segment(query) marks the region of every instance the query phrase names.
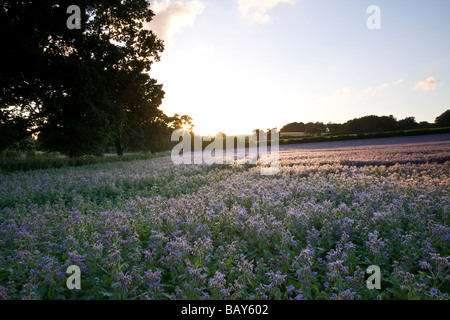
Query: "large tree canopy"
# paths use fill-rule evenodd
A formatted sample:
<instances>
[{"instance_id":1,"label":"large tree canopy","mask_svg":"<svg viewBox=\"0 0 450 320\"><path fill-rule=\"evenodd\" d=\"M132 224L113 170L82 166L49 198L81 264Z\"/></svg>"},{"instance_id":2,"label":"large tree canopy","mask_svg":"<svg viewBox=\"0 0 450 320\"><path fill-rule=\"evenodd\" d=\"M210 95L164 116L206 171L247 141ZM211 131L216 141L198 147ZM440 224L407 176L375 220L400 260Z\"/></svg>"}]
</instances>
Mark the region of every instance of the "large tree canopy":
<instances>
[{"instance_id":1,"label":"large tree canopy","mask_svg":"<svg viewBox=\"0 0 450 320\"><path fill-rule=\"evenodd\" d=\"M148 75L153 62L158 61L164 45L152 31L143 28L143 23L152 19L153 14L146 0L59 1L53 0L29 1L17 1L7 0L0 3L0 35L5 46L0 52L0 82L1 86L0 105L0 132L9 132L1 141L0 148L5 148L9 143L37 132L43 144L48 149L64 151L73 156L89 153L101 153L105 145L114 141L118 145L123 144L124 133L134 131L143 137L141 125L162 117L158 109L164 96L163 87ZM69 5L77 5L81 10L81 29L68 29L66 22L70 15L66 12Z\"/></svg>"}]
</instances>

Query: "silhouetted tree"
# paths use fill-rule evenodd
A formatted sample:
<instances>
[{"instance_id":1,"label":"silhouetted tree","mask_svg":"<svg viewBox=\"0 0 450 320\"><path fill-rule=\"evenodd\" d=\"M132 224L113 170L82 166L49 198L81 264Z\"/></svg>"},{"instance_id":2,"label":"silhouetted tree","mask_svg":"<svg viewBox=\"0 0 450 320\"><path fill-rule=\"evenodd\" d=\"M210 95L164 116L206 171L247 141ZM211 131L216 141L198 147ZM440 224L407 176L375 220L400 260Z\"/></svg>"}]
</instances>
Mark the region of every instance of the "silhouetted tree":
<instances>
[{"instance_id":1,"label":"silhouetted tree","mask_svg":"<svg viewBox=\"0 0 450 320\"><path fill-rule=\"evenodd\" d=\"M280 130L280 132L305 132L305 125L303 122L297 123L298 122L293 122L283 126Z\"/></svg>"},{"instance_id":2,"label":"silhouetted tree","mask_svg":"<svg viewBox=\"0 0 450 320\"><path fill-rule=\"evenodd\" d=\"M142 150L149 152L157 152L164 151L168 150L172 148L174 144L171 140L171 136L173 132L174 128L169 126L172 118L165 115L162 111L158 110L157 116L145 121L142 125L144 141L143 145Z\"/></svg>"},{"instance_id":3,"label":"silhouetted tree","mask_svg":"<svg viewBox=\"0 0 450 320\"><path fill-rule=\"evenodd\" d=\"M430 123L426 121L421 121L420 123L419 121L418 127L422 129L431 128L435 127L435 124Z\"/></svg>"},{"instance_id":4,"label":"silhouetted tree","mask_svg":"<svg viewBox=\"0 0 450 320\"><path fill-rule=\"evenodd\" d=\"M450 108L443 113L437 117L436 116L435 123L440 127L450 127Z\"/></svg>"},{"instance_id":5,"label":"silhouetted tree","mask_svg":"<svg viewBox=\"0 0 450 320\"><path fill-rule=\"evenodd\" d=\"M158 108L160 105L164 96L164 92L162 89L162 85L158 85L154 79L151 79L147 73L124 71L122 74L121 81L117 81L117 85L115 99L115 104L117 104L122 112L120 121L116 122L118 126L116 132L114 141L118 155L122 155L124 148L130 148L136 150L148 150L149 139L148 134L151 130L155 135L159 135L155 128L162 129L161 124L165 122L166 118Z\"/></svg>"},{"instance_id":6,"label":"silhouetted tree","mask_svg":"<svg viewBox=\"0 0 450 320\"><path fill-rule=\"evenodd\" d=\"M309 134L318 135L319 135L325 132L326 130L326 126L321 122L311 123L313 122L308 122L305 126L305 133Z\"/></svg>"},{"instance_id":7,"label":"silhouetted tree","mask_svg":"<svg viewBox=\"0 0 450 320\"><path fill-rule=\"evenodd\" d=\"M269 128L268 127L266 131L267 133L267 140L270 141L272 137L272 130L274 129Z\"/></svg>"},{"instance_id":8,"label":"silhouetted tree","mask_svg":"<svg viewBox=\"0 0 450 320\"><path fill-rule=\"evenodd\" d=\"M327 123L326 128L326 132L332 134L330 133L335 134L344 133L345 129L343 125L344 124L332 123Z\"/></svg>"},{"instance_id":9,"label":"silhouetted tree","mask_svg":"<svg viewBox=\"0 0 450 320\"><path fill-rule=\"evenodd\" d=\"M173 129L185 128L186 129L190 132L192 132L193 128L195 127L193 123L193 119L189 116L188 115L184 115L180 116L179 114L175 114L175 115L169 118L170 127Z\"/></svg>"},{"instance_id":10,"label":"silhouetted tree","mask_svg":"<svg viewBox=\"0 0 450 320\"><path fill-rule=\"evenodd\" d=\"M305 128L304 132L308 134L314 134L315 130L315 124L313 122L309 122L305 124Z\"/></svg>"},{"instance_id":11,"label":"silhouetted tree","mask_svg":"<svg viewBox=\"0 0 450 320\"><path fill-rule=\"evenodd\" d=\"M0 152L4 150L15 143L28 136L27 128L28 128L28 120L17 116L12 116L5 112L1 110L0 111Z\"/></svg>"},{"instance_id":12,"label":"silhouetted tree","mask_svg":"<svg viewBox=\"0 0 450 320\"><path fill-rule=\"evenodd\" d=\"M408 117L404 119L398 121L398 129L402 130L406 130L415 129L419 126L415 119L415 117Z\"/></svg>"},{"instance_id":13,"label":"silhouetted tree","mask_svg":"<svg viewBox=\"0 0 450 320\"><path fill-rule=\"evenodd\" d=\"M0 100L1 121L0 132L12 127L16 132L6 139L6 144L23 136L23 123L27 128L25 134L39 133L43 146L50 150L61 150L73 156L89 153L99 154L109 142L120 139L127 126L136 126L132 114L139 113L151 118L163 90L147 74L153 62L159 60L159 54L163 49L163 45L153 32L142 28L143 22L150 21L153 15L147 0L123 1L116 0L70 1L44 0L40 1L19 1L5 0L0 3L0 35L6 46L0 52L1 71L0 76L1 91ZM65 9L74 3L81 8L82 30L68 29L66 23L68 16ZM146 102L151 85L156 88L156 100ZM132 79L128 88L122 88L123 83Z\"/></svg>"},{"instance_id":14,"label":"silhouetted tree","mask_svg":"<svg viewBox=\"0 0 450 320\"><path fill-rule=\"evenodd\" d=\"M382 117L372 115L350 120L344 124L346 133L366 133L373 132L392 131L397 130L397 121L392 115L388 116L380 116Z\"/></svg>"},{"instance_id":15,"label":"silhouetted tree","mask_svg":"<svg viewBox=\"0 0 450 320\"><path fill-rule=\"evenodd\" d=\"M255 129L251 131L253 132L251 133L256 134L256 138L257 140L255 141L259 142L261 134L264 133L264 130L259 129Z\"/></svg>"}]
</instances>

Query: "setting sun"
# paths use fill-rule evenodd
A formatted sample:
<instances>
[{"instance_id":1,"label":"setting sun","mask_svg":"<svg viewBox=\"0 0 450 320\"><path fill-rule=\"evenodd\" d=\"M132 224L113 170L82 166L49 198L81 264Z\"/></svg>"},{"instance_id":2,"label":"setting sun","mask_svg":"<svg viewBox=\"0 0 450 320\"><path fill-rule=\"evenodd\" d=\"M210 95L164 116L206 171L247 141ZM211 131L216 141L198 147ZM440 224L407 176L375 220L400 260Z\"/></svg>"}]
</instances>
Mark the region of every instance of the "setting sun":
<instances>
[{"instance_id":1,"label":"setting sun","mask_svg":"<svg viewBox=\"0 0 450 320\"><path fill-rule=\"evenodd\" d=\"M181 125L181 129L185 131L189 131L191 129L191 125L184 123L186 124Z\"/></svg>"},{"instance_id":2,"label":"setting sun","mask_svg":"<svg viewBox=\"0 0 450 320\"><path fill-rule=\"evenodd\" d=\"M174 1L156 1L158 12L151 26L168 45L159 62L152 65L151 76L163 83L166 94L160 109L169 114L182 112L192 117L196 134L206 135L221 132L228 134L249 134L253 129L281 128L292 121L305 122L342 123L352 118L370 115L392 115L399 119L415 116L417 121L433 122L435 117L447 109L450 96L448 88L448 56L450 52L448 37L448 20L445 14L448 10L447 2L415 2L410 5L388 2L380 6L381 29L366 26L372 19L368 12L370 2L358 1L344 5L339 1L327 1L320 5L298 1L278 1L266 2L248 1L245 6L233 6L225 2L186 1L181 4ZM400 46L396 44L399 38L405 43Z\"/></svg>"}]
</instances>

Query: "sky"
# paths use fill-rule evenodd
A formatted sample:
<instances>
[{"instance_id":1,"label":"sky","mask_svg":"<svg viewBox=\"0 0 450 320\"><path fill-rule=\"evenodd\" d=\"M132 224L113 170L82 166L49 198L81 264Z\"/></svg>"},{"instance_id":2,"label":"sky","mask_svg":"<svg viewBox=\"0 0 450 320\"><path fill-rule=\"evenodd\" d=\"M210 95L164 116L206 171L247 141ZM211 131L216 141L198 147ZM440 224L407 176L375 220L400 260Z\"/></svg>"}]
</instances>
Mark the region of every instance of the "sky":
<instances>
[{"instance_id":1,"label":"sky","mask_svg":"<svg viewBox=\"0 0 450 320\"><path fill-rule=\"evenodd\" d=\"M186 114L192 117L196 134L211 135L221 132L228 134L249 134L255 129L280 128L291 122L324 122L343 123L351 119L369 115L392 115L399 120L413 115L417 122L424 121L432 122L450 106L450 0L248 0L149 0L156 16L145 27L154 31L164 42L165 48L160 61L153 64L150 75L164 85L165 96L161 108L167 115Z\"/></svg>"}]
</instances>

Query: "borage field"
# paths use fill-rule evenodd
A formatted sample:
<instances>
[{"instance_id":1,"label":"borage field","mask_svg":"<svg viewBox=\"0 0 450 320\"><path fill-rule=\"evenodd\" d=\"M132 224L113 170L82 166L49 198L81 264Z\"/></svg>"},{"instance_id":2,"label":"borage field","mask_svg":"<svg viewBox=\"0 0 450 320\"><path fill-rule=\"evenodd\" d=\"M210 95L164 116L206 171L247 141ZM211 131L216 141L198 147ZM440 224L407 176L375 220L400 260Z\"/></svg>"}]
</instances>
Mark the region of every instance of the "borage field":
<instances>
[{"instance_id":1,"label":"borage field","mask_svg":"<svg viewBox=\"0 0 450 320\"><path fill-rule=\"evenodd\" d=\"M262 176L258 165L174 165L169 157L141 161L0 174L0 298L5 299L396 299L448 299L450 290L449 261L449 240L450 142L429 143L316 150L287 149L280 153L280 169L277 175ZM69 290L66 286L69 265L78 265L81 271L81 290ZM382 275L380 289L368 289L366 282L370 265L379 266Z\"/></svg>"}]
</instances>

